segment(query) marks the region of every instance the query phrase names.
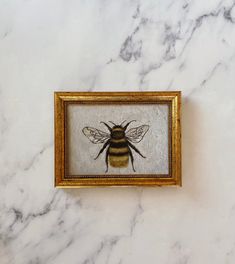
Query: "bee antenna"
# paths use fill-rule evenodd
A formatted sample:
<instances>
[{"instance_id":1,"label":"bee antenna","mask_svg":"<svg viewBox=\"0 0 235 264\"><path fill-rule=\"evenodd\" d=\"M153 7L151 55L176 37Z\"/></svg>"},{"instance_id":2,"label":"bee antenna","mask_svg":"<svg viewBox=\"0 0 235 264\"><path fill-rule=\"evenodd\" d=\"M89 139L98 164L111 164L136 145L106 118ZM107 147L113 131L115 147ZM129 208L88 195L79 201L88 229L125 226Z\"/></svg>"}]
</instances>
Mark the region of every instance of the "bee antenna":
<instances>
[{"instance_id":1,"label":"bee antenna","mask_svg":"<svg viewBox=\"0 0 235 264\"><path fill-rule=\"evenodd\" d=\"M111 121L107 121L114 125L116 126L117 125L113 122Z\"/></svg>"},{"instance_id":2,"label":"bee antenna","mask_svg":"<svg viewBox=\"0 0 235 264\"><path fill-rule=\"evenodd\" d=\"M124 126L124 130L126 130L130 123L135 122L136 122L136 120L132 120L129 122Z\"/></svg>"},{"instance_id":3,"label":"bee antenna","mask_svg":"<svg viewBox=\"0 0 235 264\"><path fill-rule=\"evenodd\" d=\"M121 126L127 121L125 120L119 125Z\"/></svg>"},{"instance_id":4,"label":"bee antenna","mask_svg":"<svg viewBox=\"0 0 235 264\"><path fill-rule=\"evenodd\" d=\"M109 125L102 121L100 123L104 124L106 126L111 133L112 128L111 130L111 127Z\"/></svg>"}]
</instances>

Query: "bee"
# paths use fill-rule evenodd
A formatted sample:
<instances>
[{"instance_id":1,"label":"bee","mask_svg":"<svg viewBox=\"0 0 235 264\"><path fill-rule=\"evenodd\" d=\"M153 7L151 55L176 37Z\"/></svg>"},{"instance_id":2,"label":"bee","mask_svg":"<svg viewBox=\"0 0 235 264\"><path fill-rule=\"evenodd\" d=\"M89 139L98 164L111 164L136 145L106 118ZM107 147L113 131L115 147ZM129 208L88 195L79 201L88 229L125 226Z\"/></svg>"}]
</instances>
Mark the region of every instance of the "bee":
<instances>
[{"instance_id":1,"label":"bee","mask_svg":"<svg viewBox=\"0 0 235 264\"><path fill-rule=\"evenodd\" d=\"M126 133L126 130L131 123L137 120L133 120L124 125L126 121L125 119L120 125L116 125L113 121L108 121L113 125L111 126L103 121L99 122L105 125L109 132L107 133L98 129L91 127L84 127L82 130L83 134L94 144L103 144L103 145L98 154L94 159L95 160L101 155L106 148L105 162L106 164L106 172L108 172L109 165L115 168L123 168L128 166L129 162L129 156L131 161L133 171L135 172L134 163L134 157L132 151L133 150L143 158L147 158L131 143L139 143L143 138L149 129L149 125L143 125L129 129Z\"/></svg>"}]
</instances>

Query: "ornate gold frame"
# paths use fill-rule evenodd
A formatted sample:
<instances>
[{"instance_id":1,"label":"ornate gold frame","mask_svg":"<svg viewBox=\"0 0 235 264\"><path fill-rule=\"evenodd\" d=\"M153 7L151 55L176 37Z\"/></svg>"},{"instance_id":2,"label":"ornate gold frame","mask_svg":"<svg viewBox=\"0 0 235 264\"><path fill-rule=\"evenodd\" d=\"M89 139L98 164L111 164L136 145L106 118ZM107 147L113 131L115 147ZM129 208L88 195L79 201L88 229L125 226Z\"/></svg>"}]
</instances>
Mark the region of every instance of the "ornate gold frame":
<instances>
[{"instance_id":1,"label":"ornate gold frame","mask_svg":"<svg viewBox=\"0 0 235 264\"><path fill-rule=\"evenodd\" d=\"M180 119L181 99L181 92L178 91L174 92L54 92L55 106L55 187L66 188L105 186L154 186L177 185L181 186L181 130ZM155 103L159 104L164 103L169 104L170 108L170 116L169 121L171 133L169 133L170 151L170 167L171 177L156 177L156 175L139 175L139 177L133 177L126 175L122 177L115 176L109 177L102 175L98 177L78 177L70 178L66 177L66 122L67 104L81 104L151 104Z\"/></svg>"}]
</instances>

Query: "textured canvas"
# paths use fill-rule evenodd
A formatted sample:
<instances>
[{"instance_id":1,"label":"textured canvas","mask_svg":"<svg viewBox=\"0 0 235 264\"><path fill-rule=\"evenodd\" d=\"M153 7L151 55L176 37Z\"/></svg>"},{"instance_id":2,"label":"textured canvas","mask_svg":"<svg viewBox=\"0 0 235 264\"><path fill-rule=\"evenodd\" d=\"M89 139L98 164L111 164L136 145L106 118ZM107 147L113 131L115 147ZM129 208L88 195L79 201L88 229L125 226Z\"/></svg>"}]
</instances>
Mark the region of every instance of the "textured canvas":
<instances>
[{"instance_id":1,"label":"textured canvas","mask_svg":"<svg viewBox=\"0 0 235 264\"><path fill-rule=\"evenodd\" d=\"M102 175L131 174L135 175L142 174L150 174L167 175L169 172L169 147L168 143L169 133L169 106L166 104L155 104L117 105L106 105L70 104L67 110L67 137L68 165L68 174L72 176L76 175L80 176L84 175ZM108 169L106 172L106 161L105 163L106 152L109 146L102 152L96 160L95 159L102 148L105 142L96 144L90 140L84 133L84 128L97 129L110 135L109 129L102 122L104 122L112 128L114 124L119 125L123 122L123 126L132 120L126 130L126 135L130 129L138 128L142 126L148 130L143 136L139 143L132 143L145 158L138 154L134 149L130 148L133 156L134 171L132 166L130 154L128 158L128 165L124 167L114 167L110 166L110 156L108 162Z\"/></svg>"}]
</instances>

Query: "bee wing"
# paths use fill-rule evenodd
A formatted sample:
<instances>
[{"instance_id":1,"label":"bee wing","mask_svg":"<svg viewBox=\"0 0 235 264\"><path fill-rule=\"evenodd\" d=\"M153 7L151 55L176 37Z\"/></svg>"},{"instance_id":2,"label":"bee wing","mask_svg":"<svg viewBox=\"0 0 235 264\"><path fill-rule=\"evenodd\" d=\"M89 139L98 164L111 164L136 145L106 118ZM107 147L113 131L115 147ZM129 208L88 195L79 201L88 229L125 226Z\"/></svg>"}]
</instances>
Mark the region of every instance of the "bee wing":
<instances>
[{"instance_id":1,"label":"bee wing","mask_svg":"<svg viewBox=\"0 0 235 264\"><path fill-rule=\"evenodd\" d=\"M147 125L141 125L141 126L129 129L126 133L126 136L128 140L134 143L137 143L141 141L149 129L149 126Z\"/></svg>"},{"instance_id":2,"label":"bee wing","mask_svg":"<svg viewBox=\"0 0 235 264\"><path fill-rule=\"evenodd\" d=\"M106 142L110 137L111 136L107 133L92 127L84 127L82 130L83 133L92 143L97 144Z\"/></svg>"}]
</instances>

